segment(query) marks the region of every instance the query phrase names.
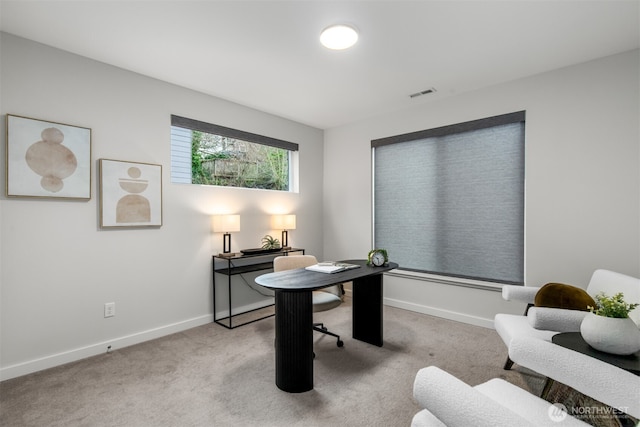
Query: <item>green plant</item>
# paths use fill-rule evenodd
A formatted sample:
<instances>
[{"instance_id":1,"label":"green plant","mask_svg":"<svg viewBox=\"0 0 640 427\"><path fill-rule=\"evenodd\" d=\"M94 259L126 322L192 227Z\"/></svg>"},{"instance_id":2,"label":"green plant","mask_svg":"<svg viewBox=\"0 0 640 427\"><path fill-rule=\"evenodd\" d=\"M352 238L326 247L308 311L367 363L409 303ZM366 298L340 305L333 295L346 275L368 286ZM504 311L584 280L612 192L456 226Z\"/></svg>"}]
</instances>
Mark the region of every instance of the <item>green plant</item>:
<instances>
[{"instance_id":1,"label":"green plant","mask_svg":"<svg viewBox=\"0 0 640 427\"><path fill-rule=\"evenodd\" d=\"M265 249L276 249L280 248L280 243L278 239L273 237L269 235L265 235L262 239L262 248Z\"/></svg>"},{"instance_id":2,"label":"green plant","mask_svg":"<svg viewBox=\"0 0 640 427\"><path fill-rule=\"evenodd\" d=\"M609 298L604 292L602 292L595 296L596 307L588 306L587 308L594 314L605 317L618 318L624 318L628 317L629 312L640 305L636 303L630 304L625 303L623 293L618 293Z\"/></svg>"}]
</instances>

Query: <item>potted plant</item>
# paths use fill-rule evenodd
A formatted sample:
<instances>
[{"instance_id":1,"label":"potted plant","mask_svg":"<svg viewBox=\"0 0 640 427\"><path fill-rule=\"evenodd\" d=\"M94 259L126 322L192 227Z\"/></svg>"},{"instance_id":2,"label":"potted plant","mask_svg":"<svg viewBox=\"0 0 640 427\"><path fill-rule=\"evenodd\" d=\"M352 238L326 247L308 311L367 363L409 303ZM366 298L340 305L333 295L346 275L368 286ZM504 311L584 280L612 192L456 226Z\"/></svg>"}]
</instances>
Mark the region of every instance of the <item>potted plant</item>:
<instances>
[{"instance_id":1,"label":"potted plant","mask_svg":"<svg viewBox=\"0 0 640 427\"><path fill-rule=\"evenodd\" d=\"M620 355L628 355L640 350L640 330L633 320L629 317L629 312L637 307L637 303L630 304L625 302L623 293L618 293L610 297L603 293L599 293L595 299L596 307L588 306L589 311L581 323L580 331L585 341L595 349L609 353Z\"/></svg>"},{"instance_id":2,"label":"potted plant","mask_svg":"<svg viewBox=\"0 0 640 427\"><path fill-rule=\"evenodd\" d=\"M265 235L262 239L262 248L266 250L272 250L279 249L280 247L280 243L278 239L273 237L269 235Z\"/></svg>"}]
</instances>

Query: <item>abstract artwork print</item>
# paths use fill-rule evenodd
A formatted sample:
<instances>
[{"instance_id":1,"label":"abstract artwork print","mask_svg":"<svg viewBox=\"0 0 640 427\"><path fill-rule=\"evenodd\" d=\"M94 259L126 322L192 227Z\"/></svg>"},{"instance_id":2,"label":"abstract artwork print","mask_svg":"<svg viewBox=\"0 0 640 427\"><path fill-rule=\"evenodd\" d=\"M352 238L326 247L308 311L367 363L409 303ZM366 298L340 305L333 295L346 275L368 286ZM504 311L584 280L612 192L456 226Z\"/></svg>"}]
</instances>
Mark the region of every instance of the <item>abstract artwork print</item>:
<instances>
[{"instance_id":1,"label":"abstract artwork print","mask_svg":"<svg viewBox=\"0 0 640 427\"><path fill-rule=\"evenodd\" d=\"M88 200L91 198L91 129L11 115L7 115L7 141L6 196L28 197L72 198Z\"/></svg>"},{"instance_id":2,"label":"abstract artwork print","mask_svg":"<svg viewBox=\"0 0 640 427\"><path fill-rule=\"evenodd\" d=\"M100 159L100 227L158 227L162 225L162 165L147 164L105 159Z\"/></svg>"}]
</instances>

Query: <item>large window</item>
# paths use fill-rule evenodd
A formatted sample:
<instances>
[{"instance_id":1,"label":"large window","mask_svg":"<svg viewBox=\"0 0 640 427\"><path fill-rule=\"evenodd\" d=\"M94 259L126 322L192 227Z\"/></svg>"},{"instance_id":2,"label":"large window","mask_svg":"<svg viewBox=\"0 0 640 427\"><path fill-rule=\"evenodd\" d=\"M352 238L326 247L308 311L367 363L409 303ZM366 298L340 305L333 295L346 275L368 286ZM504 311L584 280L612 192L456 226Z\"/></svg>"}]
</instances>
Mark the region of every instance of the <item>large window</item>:
<instances>
[{"instance_id":1,"label":"large window","mask_svg":"<svg viewBox=\"0 0 640 427\"><path fill-rule=\"evenodd\" d=\"M390 257L404 269L504 283L522 284L524 280L524 129L525 111L386 138L372 141L374 181L374 246L387 249Z\"/></svg>"},{"instance_id":2,"label":"large window","mask_svg":"<svg viewBox=\"0 0 640 427\"><path fill-rule=\"evenodd\" d=\"M298 144L293 143L190 119L171 115L171 180L175 183L186 183L289 191L293 190L293 155L298 149Z\"/></svg>"}]
</instances>

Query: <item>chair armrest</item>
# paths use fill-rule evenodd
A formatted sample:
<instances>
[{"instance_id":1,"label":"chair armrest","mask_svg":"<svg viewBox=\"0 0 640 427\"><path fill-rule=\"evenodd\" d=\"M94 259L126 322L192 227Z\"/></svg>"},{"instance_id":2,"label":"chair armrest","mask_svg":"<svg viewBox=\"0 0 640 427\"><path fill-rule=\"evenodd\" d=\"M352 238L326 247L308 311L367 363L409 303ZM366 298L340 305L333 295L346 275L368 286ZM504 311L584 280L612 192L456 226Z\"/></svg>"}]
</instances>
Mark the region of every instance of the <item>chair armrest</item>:
<instances>
[{"instance_id":1,"label":"chair armrest","mask_svg":"<svg viewBox=\"0 0 640 427\"><path fill-rule=\"evenodd\" d=\"M537 338L525 337L514 337L509 346L509 357L518 364L564 384L599 401L635 417L640 417L640 377L620 368L592 357Z\"/></svg>"},{"instance_id":2,"label":"chair armrest","mask_svg":"<svg viewBox=\"0 0 640 427\"><path fill-rule=\"evenodd\" d=\"M535 296L540 288L538 287L534 287L511 285L503 285L502 290L502 296L504 300L511 301L518 301L530 304L534 303Z\"/></svg>"},{"instance_id":3,"label":"chair armrest","mask_svg":"<svg viewBox=\"0 0 640 427\"><path fill-rule=\"evenodd\" d=\"M545 307L531 307L528 312L527 317L529 323L533 328L541 330L548 330L562 332L579 332L581 323L588 312L584 311Z\"/></svg>"},{"instance_id":4,"label":"chair armrest","mask_svg":"<svg viewBox=\"0 0 640 427\"><path fill-rule=\"evenodd\" d=\"M526 426L531 424L525 419L448 373L434 366L421 369L417 374L414 384L413 394L419 404L448 426L466 425L480 427L492 427L496 426L496 420L500 420L502 425Z\"/></svg>"}]
</instances>

